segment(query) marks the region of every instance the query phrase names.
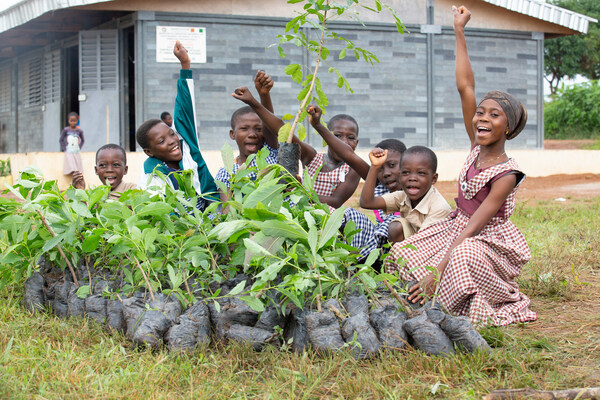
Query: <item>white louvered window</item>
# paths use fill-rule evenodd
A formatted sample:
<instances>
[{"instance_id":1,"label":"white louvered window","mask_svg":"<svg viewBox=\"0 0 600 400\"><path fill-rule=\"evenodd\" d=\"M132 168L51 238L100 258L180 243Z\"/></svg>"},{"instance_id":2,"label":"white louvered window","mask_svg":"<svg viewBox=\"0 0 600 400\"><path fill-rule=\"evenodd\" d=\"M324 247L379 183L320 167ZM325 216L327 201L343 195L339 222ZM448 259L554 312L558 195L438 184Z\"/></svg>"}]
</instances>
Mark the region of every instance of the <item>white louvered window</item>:
<instances>
[{"instance_id":1,"label":"white louvered window","mask_svg":"<svg viewBox=\"0 0 600 400\"><path fill-rule=\"evenodd\" d=\"M37 106L41 106L42 102L42 58L39 57L28 60L24 63L24 67L23 71L24 77L24 107L28 108Z\"/></svg>"},{"instance_id":2,"label":"white louvered window","mask_svg":"<svg viewBox=\"0 0 600 400\"><path fill-rule=\"evenodd\" d=\"M118 79L118 51L117 30L100 30L98 31L84 31L80 32L80 89L82 93L98 90L116 90Z\"/></svg>"},{"instance_id":3,"label":"white louvered window","mask_svg":"<svg viewBox=\"0 0 600 400\"><path fill-rule=\"evenodd\" d=\"M45 54L44 59L44 82L43 103L46 104L55 103L60 101L61 74L60 73L60 50L56 50Z\"/></svg>"},{"instance_id":4,"label":"white louvered window","mask_svg":"<svg viewBox=\"0 0 600 400\"><path fill-rule=\"evenodd\" d=\"M7 68L0 69L0 112L4 113L10 111L11 95L11 71L10 67L5 67Z\"/></svg>"}]
</instances>

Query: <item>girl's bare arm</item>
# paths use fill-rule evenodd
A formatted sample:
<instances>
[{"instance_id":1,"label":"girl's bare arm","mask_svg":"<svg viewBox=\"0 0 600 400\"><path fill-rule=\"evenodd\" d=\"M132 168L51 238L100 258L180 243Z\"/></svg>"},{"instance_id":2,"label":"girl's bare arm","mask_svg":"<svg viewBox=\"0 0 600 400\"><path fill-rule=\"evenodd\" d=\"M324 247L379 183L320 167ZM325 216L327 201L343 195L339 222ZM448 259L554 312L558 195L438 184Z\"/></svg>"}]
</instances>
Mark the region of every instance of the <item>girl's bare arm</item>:
<instances>
[{"instance_id":1,"label":"girl's bare arm","mask_svg":"<svg viewBox=\"0 0 600 400\"><path fill-rule=\"evenodd\" d=\"M466 7L462 6L458 8L453 7L454 19L454 28L456 40L456 80L457 88L461 99L463 118L465 127L471 142L473 147L475 138L472 122L476 108L475 85L474 76L469 57L464 32L464 28L472 15Z\"/></svg>"}]
</instances>

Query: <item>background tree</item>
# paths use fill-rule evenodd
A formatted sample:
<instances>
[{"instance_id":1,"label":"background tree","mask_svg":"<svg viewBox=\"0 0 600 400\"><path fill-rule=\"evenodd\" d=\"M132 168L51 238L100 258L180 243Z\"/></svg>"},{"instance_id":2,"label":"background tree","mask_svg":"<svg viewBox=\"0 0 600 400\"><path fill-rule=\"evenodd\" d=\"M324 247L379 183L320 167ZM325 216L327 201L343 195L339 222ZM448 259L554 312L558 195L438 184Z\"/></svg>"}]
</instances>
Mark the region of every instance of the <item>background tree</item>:
<instances>
[{"instance_id":1,"label":"background tree","mask_svg":"<svg viewBox=\"0 0 600 400\"><path fill-rule=\"evenodd\" d=\"M598 79L600 75L600 28L597 24L591 23L587 35L575 35L545 40L545 68L546 78L550 84L551 93L555 94L560 83L564 77L572 77L579 74L589 79ZM552 0L553 4L600 20L600 1L596 0Z\"/></svg>"}]
</instances>

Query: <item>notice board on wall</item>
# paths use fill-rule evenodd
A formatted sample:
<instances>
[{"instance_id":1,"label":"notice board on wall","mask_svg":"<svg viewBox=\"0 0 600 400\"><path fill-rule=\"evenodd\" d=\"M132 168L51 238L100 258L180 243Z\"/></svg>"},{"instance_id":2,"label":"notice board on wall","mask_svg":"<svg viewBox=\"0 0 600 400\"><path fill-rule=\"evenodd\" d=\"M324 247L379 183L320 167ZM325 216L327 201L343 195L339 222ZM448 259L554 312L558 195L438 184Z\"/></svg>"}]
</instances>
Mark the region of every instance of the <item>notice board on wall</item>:
<instances>
[{"instance_id":1,"label":"notice board on wall","mask_svg":"<svg viewBox=\"0 0 600 400\"><path fill-rule=\"evenodd\" d=\"M156 62L169 63L177 63L180 61L173 55L173 49L176 41L179 40L188 51L192 63L206 63L206 30L204 27L162 26L156 26Z\"/></svg>"}]
</instances>

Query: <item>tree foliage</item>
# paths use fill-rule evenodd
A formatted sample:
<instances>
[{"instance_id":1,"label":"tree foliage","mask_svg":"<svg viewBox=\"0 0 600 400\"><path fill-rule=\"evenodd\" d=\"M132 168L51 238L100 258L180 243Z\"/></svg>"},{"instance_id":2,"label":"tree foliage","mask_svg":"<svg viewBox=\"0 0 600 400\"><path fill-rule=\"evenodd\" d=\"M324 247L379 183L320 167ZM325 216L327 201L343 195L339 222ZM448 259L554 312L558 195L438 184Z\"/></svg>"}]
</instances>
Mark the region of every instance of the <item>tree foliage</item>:
<instances>
[{"instance_id":1,"label":"tree foliage","mask_svg":"<svg viewBox=\"0 0 600 400\"><path fill-rule=\"evenodd\" d=\"M579 75L596 80L600 78L600 27L595 23L590 23L587 35L574 35L545 40L545 72L551 88L551 93L555 94L559 85L563 78ZM600 20L600 2L596 0L553 0L553 4Z\"/></svg>"},{"instance_id":2,"label":"tree foliage","mask_svg":"<svg viewBox=\"0 0 600 400\"><path fill-rule=\"evenodd\" d=\"M552 101L545 105L544 121L545 125L545 136L549 139L581 139L600 138L600 88L597 81L592 81L558 90Z\"/></svg>"}]
</instances>

